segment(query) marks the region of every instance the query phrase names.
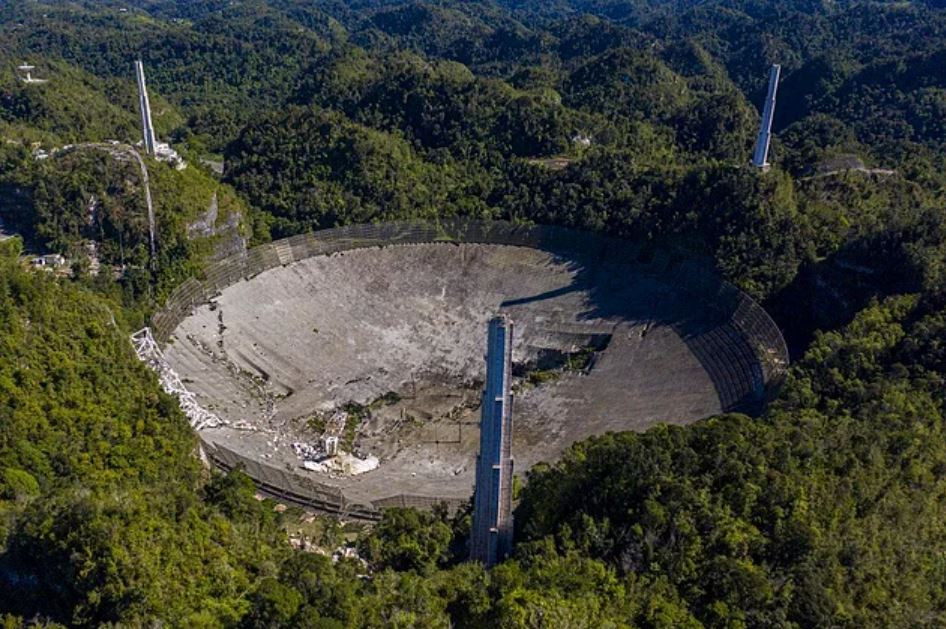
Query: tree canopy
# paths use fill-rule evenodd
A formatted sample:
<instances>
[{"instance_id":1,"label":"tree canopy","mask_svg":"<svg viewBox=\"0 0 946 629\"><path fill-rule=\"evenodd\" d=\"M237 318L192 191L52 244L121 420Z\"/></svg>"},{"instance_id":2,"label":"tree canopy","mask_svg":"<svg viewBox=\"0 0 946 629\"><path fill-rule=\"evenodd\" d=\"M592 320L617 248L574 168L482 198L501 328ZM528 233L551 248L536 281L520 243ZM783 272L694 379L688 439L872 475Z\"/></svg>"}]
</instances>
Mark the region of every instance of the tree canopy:
<instances>
[{"instance_id":1,"label":"tree canopy","mask_svg":"<svg viewBox=\"0 0 946 629\"><path fill-rule=\"evenodd\" d=\"M0 7L0 613L5 625L272 627L904 627L946 624L944 380L946 376L946 13L942 2L614 0L355 0L133 1L5 2ZM225 476L201 467L186 419L127 343L172 290L212 260L272 239L355 222L454 216L564 225L640 240L679 245L762 302L786 334L795 360L785 385L760 418L726 414L684 426L595 436L527 474L516 511L517 546L512 557L490 571L465 561L471 513L391 509L372 527L316 519L261 498L239 469ZM146 65L156 129L189 163L183 172L146 157L155 214L155 254L152 258L143 176L129 149L140 136L132 60ZM783 65L768 173L748 166L771 63ZM27 256L63 253L71 265L53 274L27 269ZM16 67L24 62L48 83L25 83Z\"/></svg>"}]
</instances>

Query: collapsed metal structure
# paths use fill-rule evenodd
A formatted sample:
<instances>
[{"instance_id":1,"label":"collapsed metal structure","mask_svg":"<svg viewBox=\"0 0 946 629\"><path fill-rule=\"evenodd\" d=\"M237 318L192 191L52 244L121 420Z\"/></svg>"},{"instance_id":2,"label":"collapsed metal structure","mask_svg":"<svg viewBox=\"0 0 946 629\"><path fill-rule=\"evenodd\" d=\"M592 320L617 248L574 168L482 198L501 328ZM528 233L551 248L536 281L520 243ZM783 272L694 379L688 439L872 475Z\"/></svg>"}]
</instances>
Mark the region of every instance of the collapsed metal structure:
<instances>
[{"instance_id":1,"label":"collapsed metal structure","mask_svg":"<svg viewBox=\"0 0 946 629\"><path fill-rule=\"evenodd\" d=\"M158 374L159 379L162 389L167 393L177 398L181 409L188 418L191 426L198 431L202 429L223 425L225 422L215 414L201 407L193 393L186 388L178 375L167 362L149 327L145 327L131 335L131 340L138 358Z\"/></svg>"},{"instance_id":2,"label":"collapsed metal structure","mask_svg":"<svg viewBox=\"0 0 946 629\"><path fill-rule=\"evenodd\" d=\"M486 383L481 407L480 448L477 459L471 544L471 559L492 567L509 555L512 547L513 527L511 503L512 495L513 460L511 454L512 412L512 348L513 324L508 317L501 315L491 320L488 326Z\"/></svg>"}]
</instances>

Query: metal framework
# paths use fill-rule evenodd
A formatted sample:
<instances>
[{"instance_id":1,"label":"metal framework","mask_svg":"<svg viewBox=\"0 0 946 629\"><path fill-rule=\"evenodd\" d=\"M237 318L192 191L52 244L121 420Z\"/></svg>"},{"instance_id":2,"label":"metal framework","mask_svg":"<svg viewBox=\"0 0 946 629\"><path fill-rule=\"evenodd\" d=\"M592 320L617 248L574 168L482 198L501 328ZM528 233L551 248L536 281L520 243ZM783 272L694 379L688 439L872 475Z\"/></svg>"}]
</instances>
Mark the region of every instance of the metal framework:
<instances>
[{"instance_id":1,"label":"metal framework","mask_svg":"<svg viewBox=\"0 0 946 629\"><path fill-rule=\"evenodd\" d=\"M513 325L509 318L501 315L491 319L488 329L486 382L481 410L480 435L480 449L477 460L471 544L471 559L491 567L506 557L511 552L513 533L512 508L511 510L513 463L511 455L512 405L511 383L512 379L512 347Z\"/></svg>"},{"instance_id":2,"label":"metal framework","mask_svg":"<svg viewBox=\"0 0 946 629\"><path fill-rule=\"evenodd\" d=\"M146 327L131 335L131 340L138 358L159 375L159 380L163 390L167 393L177 397L181 409L188 418L191 426L198 431L204 428L220 426L226 423L216 415L206 410L200 406L192 392L188 391L177 374L168 364L149 327Z\"/></svg>"},{"instance_id":3,"label":"metal framework","mask_svg":"<svg viewBox=\"0 0 946 629\"><path fill-rule=\"evenodd\" d=\"M761 124L753 159L753 165L763 170L769 167L768 156L771 140L771 131L776 101L777 90L780 73L780 65L774 63L771 67L767 96L763 111Z\"/></svg>"}]
</instances>

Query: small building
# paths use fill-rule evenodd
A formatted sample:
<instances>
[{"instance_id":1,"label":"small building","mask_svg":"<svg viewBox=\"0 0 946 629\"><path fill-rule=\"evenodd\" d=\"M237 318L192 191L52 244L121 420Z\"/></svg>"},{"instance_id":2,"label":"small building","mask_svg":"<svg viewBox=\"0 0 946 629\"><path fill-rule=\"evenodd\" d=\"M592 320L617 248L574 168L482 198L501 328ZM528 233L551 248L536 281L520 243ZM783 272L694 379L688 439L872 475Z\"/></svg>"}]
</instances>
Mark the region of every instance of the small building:
<instances>
[{"instance_id":1,"label":"small building","mask_svg":"<svg viewBox=\"0 0 946 629\"><path fill-rule=\"evenodd\" d=\"M583 133L578 132L571 139L572 143L580 147L585 148L590 147L593 143L593 139L589 136Z\"/></svg>"},{"instance_id":2,"label":"small building","mask_svg":"<svg viewBox=\"0 0 946 629\"><path fill-rule=\"evenodd\" d=\"M34 267L52 269L62 267L66 265L66 258L60 254L48 254L39 256L32 259L31 263Z\"/></svg>"},{"instance_id":3,"label":"small building","mask_svg":"<svg viewBox=\"0 0 946 629\"><path fill-rule=\"evenodd\" d=\"M171 147L168 143L162 142L155 143L154 157L158 160L169 164L177 170L182 170L186 168L187 164L177 151Z\"/></svg>"}]
</instances>

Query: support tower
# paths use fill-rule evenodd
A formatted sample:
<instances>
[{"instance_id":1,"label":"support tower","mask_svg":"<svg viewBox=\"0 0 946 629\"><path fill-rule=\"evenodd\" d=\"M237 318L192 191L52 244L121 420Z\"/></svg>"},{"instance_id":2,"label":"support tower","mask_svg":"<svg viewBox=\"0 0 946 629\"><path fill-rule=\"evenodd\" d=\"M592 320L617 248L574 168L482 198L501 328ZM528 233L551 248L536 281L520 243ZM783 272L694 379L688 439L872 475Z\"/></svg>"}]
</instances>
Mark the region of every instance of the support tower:
<instances>
[{"instance_id":1,"label":"support tower","mask_svg":"<svg viewBox=\"0 0 946 629\"><path fill-rule=\"evenodd\" d=\"M471 545L471 559L491 567L507 556L512 548L513 527L511 503L512 493L513 461L511 455L512 411L512 396L511 392L513 323L506 317L501 315L491 320L488 328L486 381L481 413L479 454L477 458Z\"/></svg>"},{"instance_id":2,"label":"support tower","mask_svg":"<svg viewBox=\"0 0 946 629\"><path fill-rule=\"evenodd\" d=\"M152 120L149 100L146 85L145 76L142 62L138 60L134 62L139 93L139 106L142 122L143 136L145 152L150 155L155 155L155 150L156 140Z\"/></svg>"},{"instance_id":3,"label":"support tower","mask_svg":"<svg viewBox=\"0 0 946 629\"><path fill-rule=\"evenodd\" d=\"M774 63L771 67L766 101L764 105L760 129L753 158L753 165L762 169L768 168L768 154L770 145L772 124L774 113L778 83L780 75L780 65Z\"/></svg>"}]
</instances>

